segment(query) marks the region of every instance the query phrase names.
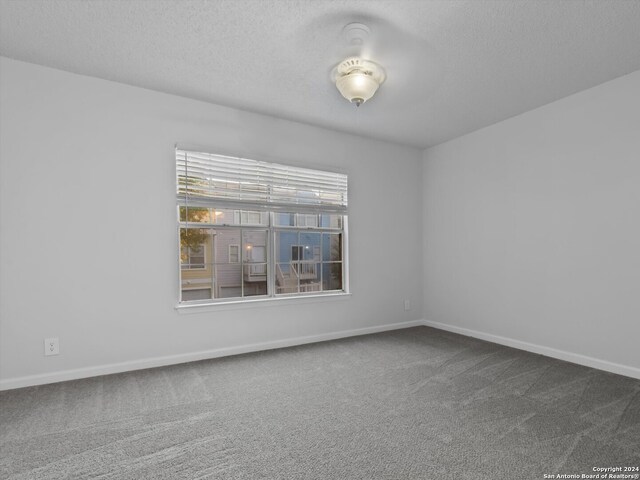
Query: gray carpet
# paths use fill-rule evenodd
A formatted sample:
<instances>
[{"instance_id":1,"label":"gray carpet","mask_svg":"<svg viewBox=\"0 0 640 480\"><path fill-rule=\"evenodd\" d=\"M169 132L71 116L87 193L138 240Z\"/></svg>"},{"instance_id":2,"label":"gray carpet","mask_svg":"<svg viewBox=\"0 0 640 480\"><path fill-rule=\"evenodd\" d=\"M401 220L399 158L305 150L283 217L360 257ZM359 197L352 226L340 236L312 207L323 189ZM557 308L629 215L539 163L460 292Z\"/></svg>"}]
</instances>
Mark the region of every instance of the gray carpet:
<instances>
[{"instance_id":1,"label":"gray carpet","mask_svg":"<svg viewBox=\"0 0 640 480\"><path fill-rule=\"evenodd\" d=\"M590 474L593 467L640 465L640 381L425 327L417 328L162 368L3 392L0 396L0 477L13 479L106 478L141 479L456 479L542 479L544 474Z\"/></svg>"}]
</instances>

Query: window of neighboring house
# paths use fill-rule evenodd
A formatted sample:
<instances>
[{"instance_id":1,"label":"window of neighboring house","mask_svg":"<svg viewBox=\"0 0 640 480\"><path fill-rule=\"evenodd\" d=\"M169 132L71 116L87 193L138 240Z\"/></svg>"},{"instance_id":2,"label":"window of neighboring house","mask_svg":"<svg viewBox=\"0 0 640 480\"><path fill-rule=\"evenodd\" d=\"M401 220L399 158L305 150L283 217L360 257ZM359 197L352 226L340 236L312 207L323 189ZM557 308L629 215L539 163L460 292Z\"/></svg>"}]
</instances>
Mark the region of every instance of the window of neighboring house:
<instances>
[{"instance_id":1,"label":"window of neighboring house","mask_svg":"<svg viewBox=\"0 0 640 480\"><path fill-rule=\"evenodd\" d=\"M228 253L229 263L232 264L239 263L240 261L240 255L239 253L240 249L239 245L234 244L230 244L228 247Z\"/></svg>"},{"instance_id":2,"label":"window of neighboring house","mask_svg":"<svg viewBox=\"0 0 640 480\"><path fill-rule=\"evenodd\" d=\"M176 149L178 224L180 237L181 279L180 303L222 303L229 300L315 295L348 291L347 258L347 175L245 159Z\"/></svg>"},{"instance_id":3,"label":"window of neighboring house","mask_svg":"<svg viewBox=\"0 0 640 480\"><path fill-rule=\"evenodd\" d=\"M297 261L302 260L304 246L298 245L292 245L291 248L291 261Z\"/></svg>"},{"instance_id":4,"label":"window of neighboring house","mask_svg":"<svg viewBox=\"0 0 640 480\"><path fill-rule=\"evenodd\" d=\"M250 224L263 224L261 212L257 211L241 211L241 219L240 223L245 225Z\"/></svg>"},{"instance_id":5,"label":"window of neighboring house","mask_svg":"<svg viewBox=\"0 0 640 480\"><path fill-rule=\"evenodd\" d=\"M181 246L181 269L205 269L205 244L197 244L199 245L187 246Z\"/></svg>"},{"instance_id":6,"label":"window of neighboring house","mask_svg":"<svg viewBox=\"0 0 640 480\"><path fill-rule=\"evenodd\" d=\"M307 227L317 227L318 225L318 215L301 214L297 214L297 225L302 227L306 226Z\"/></svg>"}]
</instances>

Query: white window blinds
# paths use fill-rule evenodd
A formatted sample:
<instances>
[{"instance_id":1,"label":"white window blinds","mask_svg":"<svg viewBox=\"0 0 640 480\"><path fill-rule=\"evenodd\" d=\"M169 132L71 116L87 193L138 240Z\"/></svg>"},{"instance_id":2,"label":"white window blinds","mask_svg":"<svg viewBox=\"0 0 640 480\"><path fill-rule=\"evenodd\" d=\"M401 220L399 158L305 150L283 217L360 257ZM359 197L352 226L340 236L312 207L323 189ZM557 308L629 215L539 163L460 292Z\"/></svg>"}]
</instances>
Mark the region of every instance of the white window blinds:
<instances>
[{"instance_id":1,"label":"white window blinds","mask_svg":"<svg viewBox=\"0 0 640 480\"><path fill-rule=\"evenodd\" d=\"M180 204L190 206L222 206L269 210L295 208L296 211L320 211L346 213L347 207L347 175L338 173L315 170L235 157L176 149L177 196Z\"/></svg>"}]
</instances>

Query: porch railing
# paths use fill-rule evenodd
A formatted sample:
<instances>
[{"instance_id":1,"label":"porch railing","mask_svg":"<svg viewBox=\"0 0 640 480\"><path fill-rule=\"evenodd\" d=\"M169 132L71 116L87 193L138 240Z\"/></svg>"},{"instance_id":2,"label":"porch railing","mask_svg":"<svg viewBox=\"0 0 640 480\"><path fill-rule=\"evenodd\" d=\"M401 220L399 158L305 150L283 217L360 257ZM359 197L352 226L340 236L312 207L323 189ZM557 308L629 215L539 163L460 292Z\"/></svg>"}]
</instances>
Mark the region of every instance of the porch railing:
<instances>
[{"instance_id":1,"label":"porch railing","mask_svg":"<svg viewBox=\"0 0 640 480\"><path fill-rule=\"evenodd\" d=\"M248 264L244 265L244 276L246 281L263 281L266 279L267 265L262 263L263 264Z\"/></svg>"}]
</instances>

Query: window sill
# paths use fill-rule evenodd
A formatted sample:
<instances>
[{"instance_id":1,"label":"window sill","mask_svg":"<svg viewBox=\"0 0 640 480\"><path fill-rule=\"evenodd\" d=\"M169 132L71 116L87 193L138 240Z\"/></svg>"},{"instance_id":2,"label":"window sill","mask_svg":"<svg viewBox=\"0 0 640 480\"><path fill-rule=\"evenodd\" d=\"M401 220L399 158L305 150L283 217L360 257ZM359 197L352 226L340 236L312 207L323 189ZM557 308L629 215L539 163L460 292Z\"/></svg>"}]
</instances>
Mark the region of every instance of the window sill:
<instances>
[{"instance_id":1,"label":"window sill","mask_svg":"<svg viewBox=\"0 0 640 480\"><path fill-rule=\"evenodd\" d=\"M237 300L221 301L213 303L183 304L176 304L175 309L181 314L190 314L217 311L231 310L247 308L256 308L304 304L311 303L318 303L328 301L334 301L347 300L351 297L351 293L342 292L338 293L331 293L300 296L291 296L260 298L245 300Z\"/></svg>"}]
</instances>

